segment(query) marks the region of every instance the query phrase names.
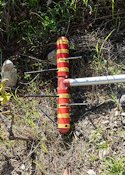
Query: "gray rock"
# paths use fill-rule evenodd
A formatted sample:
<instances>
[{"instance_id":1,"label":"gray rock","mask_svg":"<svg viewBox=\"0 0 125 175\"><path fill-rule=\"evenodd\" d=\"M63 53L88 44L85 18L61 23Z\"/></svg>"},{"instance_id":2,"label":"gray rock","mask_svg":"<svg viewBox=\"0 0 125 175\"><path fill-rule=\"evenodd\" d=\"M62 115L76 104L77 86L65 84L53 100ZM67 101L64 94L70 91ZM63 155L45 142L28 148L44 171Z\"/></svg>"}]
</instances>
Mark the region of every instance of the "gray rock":
<instances>
[{"instance_id":1,"label":"gray rock","mask_svg":"<svg viewBox=\"0 0 125 175\"><path fill-rule=\"evenodd\" d=\"M25 165L23 164L21 164L20 168L21 170L25 170Z\"/></svg>"},{"instance_id":2,"label":"gray rock","mask_svg":"<svg viewBox=\"0 0 125 175\"><path fill-rule=\"evenodd\" d=\"M87 174L90 175L96 175L96 172L93 170L91 169L87 171Z\"/></svg>"},{"instance_id":3,"label":"gray rock","mask_svg":"<svg viewBox=\"0 0 125 175\"><path fill-rule=\"evenodd\" d=\"M56 50L51 51L48 55L48 60L50 64L55 65L56 65Z\"/></svg>"},{"instance_id":4,"label":"gray rock","mask_svg":"<svg viewBox=\"0 0 125 175\"><path fill-rule=\"evenodd\" d=\"M121 107L125 107L125 95L122 95L120 99L120 105Z\"/></svg>"},{"instance_id":5,"label":"gray rock","mask_svg":"<svg viewBox=\"0 0 125 175\"><path fill-rule=\"evenodd\" d=\"M12 61L8 60L6 60L3 64L1 73L2 81L7 80L6 86L9 87L14 87L16 85L17 81L17 70L16 70L14 65Z\"/></svg>"}]
</instances>

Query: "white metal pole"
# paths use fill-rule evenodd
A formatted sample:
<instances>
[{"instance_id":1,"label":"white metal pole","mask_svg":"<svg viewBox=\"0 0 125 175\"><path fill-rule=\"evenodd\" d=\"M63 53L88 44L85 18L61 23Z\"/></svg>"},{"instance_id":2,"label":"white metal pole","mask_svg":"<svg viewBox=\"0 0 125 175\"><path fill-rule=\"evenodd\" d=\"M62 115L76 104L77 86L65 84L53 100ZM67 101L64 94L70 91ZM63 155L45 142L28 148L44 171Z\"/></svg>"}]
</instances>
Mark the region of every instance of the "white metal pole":
<instances>
[{"instance_id":1,"label":"white metal pole","mask_svg":"<svg viewBox=\"0 0 125 175\"><path fill-rule=\"evenodd\" d=\"M65 79L64 82L66 84L69 86L80 86L95 85L107 84L114 83L120 83L125 82L125 74L120 74L122 75L111 75L107 76L91 77L81 78L69 79Z\"/></svg>"}]
</instances>

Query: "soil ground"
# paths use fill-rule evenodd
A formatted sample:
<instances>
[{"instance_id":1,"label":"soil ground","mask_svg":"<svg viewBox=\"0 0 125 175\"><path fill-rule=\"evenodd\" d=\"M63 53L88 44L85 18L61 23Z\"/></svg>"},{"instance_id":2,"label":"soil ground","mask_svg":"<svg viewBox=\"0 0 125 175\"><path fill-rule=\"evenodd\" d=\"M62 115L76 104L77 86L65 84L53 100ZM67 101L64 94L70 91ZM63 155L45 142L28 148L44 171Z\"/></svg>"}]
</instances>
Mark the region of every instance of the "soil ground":
<instances>
[{"instance_id":1,"label":"soil ground","mask_svg":"<svg viewBox=\"0 0 125 175\"><path fill-rule=\"evenodd\" d=\"M55 94L56 90L56 86L52 82L48 81L47 83L42 82L40 78L38 79L28 85L19 85L16 93L9 103L1 108L1 114L0 118L1 122L0 151L0 175L34 175L32 174L40 175L62 175L69 168L71 175L86 175L91 168L97 175L101 175L104 172L108 171L106 160L110 160L111 157L115 161L122 159L125 155L125 119L123 111L119 108L119 98L124 92L124 84L116 85L107 85L87 87L79 87L71 89L72 102L86 102L88 105L72 107L71 118L72 127L71 132L67 135L62 135L58 132L56 124L56 98L51 99L45 98L34 98L30 97L24 98L23 95L27 95L33 93ZM83 77L98 73L97 70L93 71L91 56L87 55L87 51L85 51L86 54L84 60L71 62L71 76ZM116 62L112 65L118 64L119 60L117 56L125 57L122 50L120 55L116 55L117 51L113 48L115 47L110 41L106 43L112 47L105 53L106 58L109 51L114 57ZM79 51L86 49L83 45L83 41L80 39L86 37L86 48L89 41L90 36L81 36L78 38L72 38L72 42L77 43ZM124 50L123 40L120 44L120 49ZM53 122L46 117L45 113L53 119ZM76 68L80 64L78 72ZM88 50L89 54L92 51ZM97 40L94 38L93 42ZM110 95L114 95L114 98ZM124 73L123 69L122 73Z\"/></svg>"}]
</instances>

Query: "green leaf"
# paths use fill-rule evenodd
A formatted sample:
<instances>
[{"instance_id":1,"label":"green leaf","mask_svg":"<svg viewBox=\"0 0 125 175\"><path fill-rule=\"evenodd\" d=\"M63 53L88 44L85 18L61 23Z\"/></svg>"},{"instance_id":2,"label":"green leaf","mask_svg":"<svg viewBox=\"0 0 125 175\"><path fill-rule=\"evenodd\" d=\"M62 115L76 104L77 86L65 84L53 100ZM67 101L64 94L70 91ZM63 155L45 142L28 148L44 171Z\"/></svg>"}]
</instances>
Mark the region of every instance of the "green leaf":
<instances>
[{"instance_id":1,"label":"green leaf","mask_svg":"<svg viewBox=\"0 0 125 175\"><path fill-rule=\"evenodd\" d=\"M0 85L0 101L2 105L7 103L10 99L11 98L11 94L6 92L5 87L6 89L6 82L9 80L5 80L1 82Z\"/></svg>"},{"instance_id":2,"label":"green leaf","mask_svg":"<svg viewBox=\"0 0 125 175\"><path fill-rule=\"evenodd\" d=\"M12 96L8 93L7 92L4 96L3 100L1 102L2 105L6 104L10 99L11 97Z\"/></svg>"}]
</instances>

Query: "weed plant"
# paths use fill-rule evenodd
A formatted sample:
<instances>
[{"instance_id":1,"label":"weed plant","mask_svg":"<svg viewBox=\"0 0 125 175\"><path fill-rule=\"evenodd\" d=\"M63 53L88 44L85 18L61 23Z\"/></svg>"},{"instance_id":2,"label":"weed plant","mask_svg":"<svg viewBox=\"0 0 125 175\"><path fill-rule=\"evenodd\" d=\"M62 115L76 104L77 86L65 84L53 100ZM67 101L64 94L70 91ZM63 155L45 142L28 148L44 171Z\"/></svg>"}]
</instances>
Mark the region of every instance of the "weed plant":
<instances>
[{"instance_id":1,"label":"weed plant","mask_svg":"<svg viewBox=\"0 0 125 175\"><path fill-rule=\"evenodd\" d=\"M116 158L108 157L105 161L105 167L104 174L102 175L124 175L125 173L125 157L119 158L120 159Z\"/></svg>"}]
</instances>

